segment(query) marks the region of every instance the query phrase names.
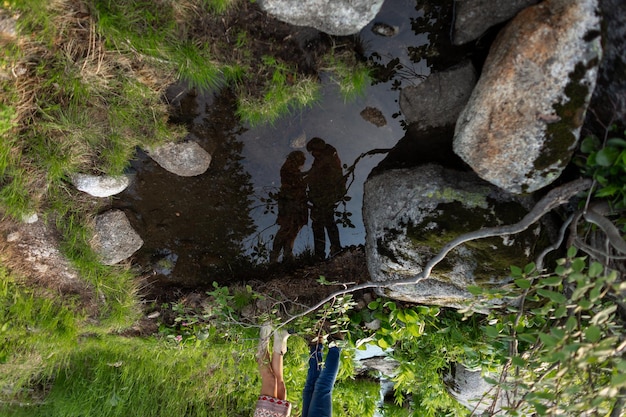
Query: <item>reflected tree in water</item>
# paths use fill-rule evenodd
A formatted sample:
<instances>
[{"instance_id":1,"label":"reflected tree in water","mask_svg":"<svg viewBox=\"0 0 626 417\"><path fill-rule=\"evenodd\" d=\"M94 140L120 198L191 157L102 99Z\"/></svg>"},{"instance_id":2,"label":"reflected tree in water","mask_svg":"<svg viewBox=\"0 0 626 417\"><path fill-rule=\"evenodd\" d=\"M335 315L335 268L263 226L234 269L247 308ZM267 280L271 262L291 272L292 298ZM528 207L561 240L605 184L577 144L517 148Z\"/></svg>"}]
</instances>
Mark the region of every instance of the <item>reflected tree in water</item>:
<instances>
[{"instance_id":1,"label":"reflected tree in water","mask_svg":"<svg viewBox=\"0 0 626 417\"><path fill-rule=\"evenodd\" d=\"M187 120L191 137L212 155L211 167L203 174L195 177L180 177L166 171L145 155L133 164L137 170L136 181L128 190L120 195L117 205L128 209L130 219L144 241L144 246L137 254L137 261L145 267L152 267L162 261L166 254L169 260L176 259L167 280L183 284L195 285L204 280L211 281L219 278L221 272L231 270L244 261L243 239L256 230L250 214L253 190L250 176L241 164L243 144L236 138L241 129L234 114L235 102L228 90L211 99L201 95L187 97L188 100L198 100L200 104L188 108L200 110L193 122L188 116L178 116L183 120Z\"/></svg>"}]
</instances>

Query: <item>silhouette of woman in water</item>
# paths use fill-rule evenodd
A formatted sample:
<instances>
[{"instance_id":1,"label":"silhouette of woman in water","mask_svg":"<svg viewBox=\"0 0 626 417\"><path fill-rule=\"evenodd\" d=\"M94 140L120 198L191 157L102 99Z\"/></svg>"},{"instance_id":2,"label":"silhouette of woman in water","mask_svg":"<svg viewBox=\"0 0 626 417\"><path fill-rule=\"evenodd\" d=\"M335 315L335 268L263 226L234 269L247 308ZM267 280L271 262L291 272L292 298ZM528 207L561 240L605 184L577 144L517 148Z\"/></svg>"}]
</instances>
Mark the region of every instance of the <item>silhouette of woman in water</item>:
<instances>
[{"instance_id":1,"label":"silhouette of woman in water","mask_svg":"<svg viewBox=\"0 0 626 417\"><path fill-rule=\"evenodd\" d=\"M341 249L338 227L334 216L337 203L346 195L346 182L336 148L329 144L319 137L314 137L306 145L307 150L314 156L314 161L306 176L306 181L308 185L308 197L311 204L311 217L314 240L314 252L317 259L326 259L326 241L325 236L327 232L330 243L330 256L337 254Z\"/></svg>"},{"instance_id":2,"label":"silhouette of woman in water","mask_svg":"<svg viewBox=\"0 0 626 417\"><path fill-rule=\"evenodd\" d=\"M278 210L277 223L280 227L274 239L273 246L270 256L270 262L276 262L282 250L283 253L283 260L289 259L293 257L293 251L294 243L298 233L308 221L308 212L306 186L301 169L305 162L306 158L303 152L299 151L293 151L287 157L280 171L281 183L281 187L278 196Z\"/></svg>"}]
</instances>

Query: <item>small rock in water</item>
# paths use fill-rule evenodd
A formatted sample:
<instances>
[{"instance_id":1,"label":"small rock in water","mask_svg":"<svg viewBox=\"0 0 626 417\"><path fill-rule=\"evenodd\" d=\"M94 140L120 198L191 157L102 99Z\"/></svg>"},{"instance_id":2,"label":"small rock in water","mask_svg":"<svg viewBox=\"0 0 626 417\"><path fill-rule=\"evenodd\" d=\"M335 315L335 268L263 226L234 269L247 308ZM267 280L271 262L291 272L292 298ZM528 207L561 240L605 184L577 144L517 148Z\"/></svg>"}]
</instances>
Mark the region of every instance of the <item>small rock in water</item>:
<instances>
[{"instance_id":1,"label":"small rock in water","mask_svg":"<svg viewBox=\"0 0 626 417\"><path fill-rule=\"evenodd\" d=\"M366 120L378 127L386 126L387 122L383 114L379 109L372 107L368 106L360 112L361 117Z\"/></svg>"},{"instance_id":2,"label":"small rock in water","mask_svg":"<svg viewBox=\"0 0 626 417\"><path fill-rule=\"evenodd\" d=\"M398 27L389 25L384 23L377 22L376 24L375 22L372 28L372 32L378 35L386 37L391 37L395 36L398 32Z\"/></svg>"},{"instance_id":3,"label":"small rock in water","mask_svg":"<svg viewBox=\"0 0 626 417\"><path fill-rule=\"evenodd\" d=\"M290 146L291 148L296 149L304 148L306 145L306 134L304 131L299 135L290 141Z\"/></svg>"}]
</instances>

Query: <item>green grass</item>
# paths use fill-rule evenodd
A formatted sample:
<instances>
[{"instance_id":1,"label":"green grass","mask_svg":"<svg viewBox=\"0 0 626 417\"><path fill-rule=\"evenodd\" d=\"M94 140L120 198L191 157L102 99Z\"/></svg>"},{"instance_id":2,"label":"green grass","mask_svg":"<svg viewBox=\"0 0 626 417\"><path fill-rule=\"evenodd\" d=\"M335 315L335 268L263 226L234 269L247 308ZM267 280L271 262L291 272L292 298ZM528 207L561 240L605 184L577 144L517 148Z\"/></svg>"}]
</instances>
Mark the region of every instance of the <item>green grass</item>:
<instances>
[{"instance_id":1,"label":"green grass","mask_svg":"<svg viewBox=\"0 0 626 417\"><path fill-rule=\"evenodd\" d=\"M211 348L183 348L155 339L123 338L117 335L84 339L71 353L64 364L56 373L44 401L40 405L27 407L12 407L9 411L15 416L82 416L107 417L194 416L198 417L250 415L257 395L258 375L250 342L239 341L240 350L236 351L232 341L222 342L216 337Z\"/></svg>"},{"instance_id":2,"label":"green grass","mask_svg":"<svg viewBox=\"0 0 626 417\"><path fill-rule=\"evenodd\" d=\"M178 342L164 335L144 338L89 332L70 307L60 305L58 301L34 296L11 281L3 269L0 289L0 323L9 323L2 326L3 338L0 365L0 416L56 417L73 416L110 417L192 416L197 417L248 416L252 414L260 386L260 380L255 359L258 330L234 325L223 327L208 326L208 334L201 339L191 338ZM347 371L340 374L334 397L335 415L343 417L367 417L373 414L378 393L378 384L367 380L351 381L351 355L346 350L342 360ZM289 398L295 405L293 416L300 416L301 396L308 360L308 346L303 338L293 336L289 342L289 349L285 357L285 378Z\"/></svg>"},{"instance_id":3,"label":"green grass","mask_svg":"<svg viewBox=\"0 0 626 417\"><path fill-rule=\"evenodd\" d=\"M108 46L113 49L127 53L136 53L150 58L150 64L175 74L190 86L206 91L223 86L226 81L220 63L216 62L208 53L210 49L207 45L197 44L181 38L176 20L177 12L171 3L164 2L157 5L152 2L130 0L113 2L101 0L95 3L98 13L98 27L101 34L106 37ZM205 6L214 11L224 11L233 1L205 1Z\"/></svg>"},{"instance_id":4,"label":"green grass","mask_svg":"<svg viewBox=\"0 0 626 417\"><path fill-rule=\"evenodd\" d=\"M206 7L210 11L214 13L220 14L225 12L232 7L236 6L238 0L203 0L202 2Z\"/></svg>"},{"instance_id":5,"label":"green grass","mask_svg":"<svg viewBox=\"0 0 626 417\"><path fill-rule=\"evenodd\" d=\"M0 265L0 387L1 397L6 396L20 398L23 392L30 388L33 376L38 374L45 358L61 359L74 345L78 329L77 324L80 314L59 301L37 295L33 291L18 284L5 267Z\"/></svg>"},{"instance_id":6,"label":"green grass","mask_svg":"<svg viewBox=\"0 0 626 417\"><path fill-rule=\"evenodd\" d=\"M77 270L83 280L92 286L99 299L99 313L97 326L101 329L95 331L104 331L127 328L139 317L139 309L136 284L133 272L125 266L109 266L101 264L97 256L89 244L93 231L89 225L89 221L84 218L84 213L68 210L69 202L63 200L66 196L59 194L52 201L54 210L61 215L57 221L57 227L63 237L61 249Z\"/></svg>"},{"instance_id":7,"label":"green grass","mask_svg":"<svg viewBox=\"0 0 626 417\"><path fill-rule=\"evenodd\" d=\"M13 217L19 219L32 213L34 204L31 198L30 189L28 182L29 175L26 171L17 167L12 167L5 171L5 175L0 182L0 203L4 210L3 215L8 215Z\"/></svg>"}]
</instances>

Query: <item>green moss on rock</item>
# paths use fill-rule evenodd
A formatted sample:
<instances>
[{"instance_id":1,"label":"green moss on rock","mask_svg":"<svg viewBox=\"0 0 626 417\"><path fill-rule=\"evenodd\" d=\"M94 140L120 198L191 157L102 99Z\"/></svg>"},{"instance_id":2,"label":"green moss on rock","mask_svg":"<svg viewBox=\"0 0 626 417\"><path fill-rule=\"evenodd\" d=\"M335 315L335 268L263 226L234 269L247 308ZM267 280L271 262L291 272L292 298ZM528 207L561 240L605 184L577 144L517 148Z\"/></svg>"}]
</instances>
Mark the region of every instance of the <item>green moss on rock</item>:
<instances>
[{"instance_id":1,"label":"green moss on rock","mask_svg":"<svg viewBox=\"0 0 626 417\"><path fill-rule=\"evenodd\" d=\"M578 138L573 132L582 125L586 108L590 93L589 88L584 82L585 77L590 68L597 65L597 60L592 60L586 65L579 61L574 70L569 74L570 80L563 92L567 98L563 103L557 103L553 105L554 112L561 119L555 123L548 123L546 129L546 139L542 150L534 165L536 171L544 171L553 166L558 159L559 163L555 170L554 175L561 171L569 161L574 150Z\"/></svg>"}]
</instances>

